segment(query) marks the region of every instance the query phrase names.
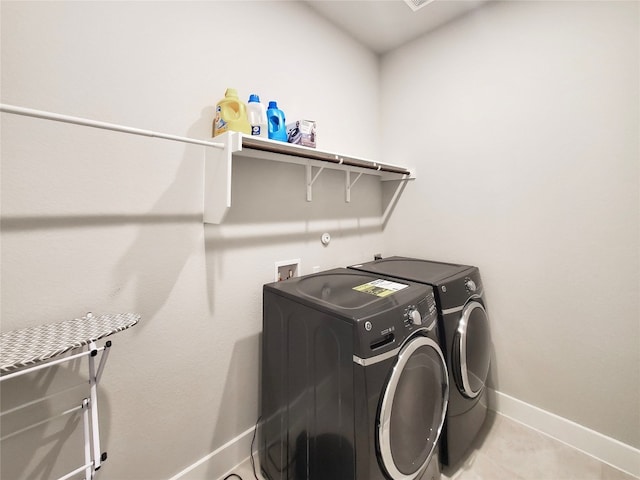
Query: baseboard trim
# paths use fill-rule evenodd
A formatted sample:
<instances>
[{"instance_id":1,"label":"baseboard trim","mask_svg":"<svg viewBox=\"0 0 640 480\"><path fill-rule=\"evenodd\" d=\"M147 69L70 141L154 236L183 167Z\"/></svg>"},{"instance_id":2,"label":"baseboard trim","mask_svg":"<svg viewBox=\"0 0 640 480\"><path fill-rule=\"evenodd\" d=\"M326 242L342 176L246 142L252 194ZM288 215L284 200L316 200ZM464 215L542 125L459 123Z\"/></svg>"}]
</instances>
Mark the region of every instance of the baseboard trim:
<instances>
[{"instance_id":1,"label":"baseboard trim","mask_svg":"<svg viewBox=\"0 0 640 480\"><path fill-rule=\"evenodd\" d=\"M491 409L502 415L549 436L599 460L640 479L640 450L569 420L498 391L489 389L489 404ZM248 459L255 427L251 427L215 450L169 479L170 480L199 480L220 478L239 464Z\"/></svg>"},{"instance_id":2,"label":"baseboard trim","mask_svg":"<svg viewBox=\"0 0 640 480\"><path fill-rule=\"evenodd\" d=\"M492 410L558 440L618 469L636 477L640 479L640 450L569 420L529 404L503 393L493 390L489 390L489 404Z\"/></svg>"},{"instance_id":3,"label":"baseboard trim","mask_svg":"<svg viewBox=\"0 0 640 480\"><path fill-rule=\"evenodd\" d=\"M172 477L168 480L201 480L221 478L225 474L229 472L235 467L249 458L252 440L255 427L251 427L244 432L237 436Z\"/></svg>"}]
</instances>

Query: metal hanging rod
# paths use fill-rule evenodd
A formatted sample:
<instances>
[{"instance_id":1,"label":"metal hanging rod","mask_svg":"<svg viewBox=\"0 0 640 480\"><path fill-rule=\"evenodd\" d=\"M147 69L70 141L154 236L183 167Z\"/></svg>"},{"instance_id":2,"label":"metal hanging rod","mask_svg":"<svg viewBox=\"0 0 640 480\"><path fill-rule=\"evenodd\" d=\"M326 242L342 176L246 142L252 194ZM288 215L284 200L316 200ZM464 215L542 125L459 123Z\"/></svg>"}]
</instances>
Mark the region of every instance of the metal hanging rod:
<instances>
[{"instance_id":1,"label":"metal hanging rod","mask_svg":"<svg viewBox=\"0 0 640 480\"><path fill-rule=\"evenodd\" d=\"M96 121L79 117L64 115L5 104L0 104L0 112L32 117L37 118L84 126L125 133L174 141L224 149L225 145L222 143L212 142L167 134L104 122Z\"/></svg>"},{"instance_id":2,"label":"metal hanging rod","mask_svg":"<svg viewBox=\"0 0 640 480\"><path fill-rule=\"evenodd\" d=\"M10 438L23 433L30 430L34 428L45 424L51 421L65 416L80 410L84 407L82 405L78 405L62 412L63 413L58 414L37 422L25 427L0 437L0 442L4 441Z\"/></svg>"},{"instance_id":3,"label":"metal hanging rod","mask_svg":"<svg viewBox=\"0 0 640 480\"><path fill-rule=\"evenodd\" d=\"M39 363L21 370L11 373L0 376L0 382L12 378L43 369L49 368L50 367L61 363L68 362L77 358L92 355L92 351L85 351L80 353L71 355L60 359L49 361L45 363ZM102 347L96 348L96 353L102 351L106 349L106 347Z\"/></svg>"}]
</instances>

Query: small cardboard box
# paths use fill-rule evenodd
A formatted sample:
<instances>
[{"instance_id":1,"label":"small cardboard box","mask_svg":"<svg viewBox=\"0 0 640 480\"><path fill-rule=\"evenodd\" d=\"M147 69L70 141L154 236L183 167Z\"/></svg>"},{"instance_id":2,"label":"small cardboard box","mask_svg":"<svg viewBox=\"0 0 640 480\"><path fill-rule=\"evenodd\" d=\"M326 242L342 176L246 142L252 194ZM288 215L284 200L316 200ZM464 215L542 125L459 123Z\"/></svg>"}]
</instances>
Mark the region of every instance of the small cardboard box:
<instances>
[{"instance_id":1,"label":"small cardboard box","mask_svg":"<svg viewBox=\"0 0 640 480\"><path fill-rule=\"evenodd\" d=\"M299 120L295 122L287 124L286 126L288 142L294 144L298 144L303 146L315 148L316 146L316 122L311 120Z\"/></svg>"}]
</instances>

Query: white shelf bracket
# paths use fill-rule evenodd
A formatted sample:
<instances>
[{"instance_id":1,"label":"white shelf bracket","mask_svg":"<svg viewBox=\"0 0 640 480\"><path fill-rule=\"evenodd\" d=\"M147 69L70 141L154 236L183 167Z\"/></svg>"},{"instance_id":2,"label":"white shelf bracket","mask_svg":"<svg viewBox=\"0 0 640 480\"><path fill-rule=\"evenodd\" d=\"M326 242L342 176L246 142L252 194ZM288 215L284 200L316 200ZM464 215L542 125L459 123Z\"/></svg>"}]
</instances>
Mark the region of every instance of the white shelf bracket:
<instances>
[{"instance_id":1,"label":"white shelf bracket","mask_svg":"<svg viewBox=\"0 0 640 480\"><path fill-rule=\"evenodd\" d=\"M307 191L306 198L307 202L312 202L312 187L315 182L325 167L319 167L319 169L314 176L313 173L313 169L312 165L308 164L306 166L306 187Z\"/></svg>"},{"instance_id":2,"label":"white shelf bracket","mask_svg":"<svg viewBox=\"0 0 640 480\"><path fill-rule=\"evenodd\" d=\"M234 132L229 132L220 136L225 148L205 147L204 157L204 223L221 224L231 206L232 158L234 152L241 150L242 146L242 139L241 134Z\"/></svg>"},{"instance_id":3,"label":"white shelf bracket","mask_svg":"<svg viewBox=\"0 0 640 480\"><path fill-rule=\"evenodd\" d=\"M362 172L358 173L357 177L351 183L350 177L351 179L351 170L347 169L345 172L345 200L348 204L351 200L351 188L353 187L363 174Z\"/></svg>"}]
</instances>

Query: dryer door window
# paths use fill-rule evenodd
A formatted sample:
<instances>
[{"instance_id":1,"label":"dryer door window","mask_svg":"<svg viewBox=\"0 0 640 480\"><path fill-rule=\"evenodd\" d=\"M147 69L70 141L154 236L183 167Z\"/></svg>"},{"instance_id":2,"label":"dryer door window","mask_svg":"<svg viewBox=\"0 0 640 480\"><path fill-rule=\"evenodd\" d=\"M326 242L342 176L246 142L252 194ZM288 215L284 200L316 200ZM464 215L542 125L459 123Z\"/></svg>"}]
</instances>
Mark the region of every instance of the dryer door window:
<instances>
[{"instance_id":1,"label":"dryer door window","mask_svg":"<svg viewBox=\"0 0 640 480\"><path fill-rule=\"evenodd\" d=\"M412 480L418 477L429 463L437 444L445 416L448 399L448 375L445 360L440 348L432 339L418 335L404 345L399 354L382 396L378 419L378 445L382 466L394 480Z\"/></svg>"},{"instance_id":2,"label":"dryer door window","mask_svg":"<svg viewBox=\"0 0 640 480\"><path fill-rule=\"evenodd\" d=\"M474 398L479 395L483 388L489 371L491 346L488 319L486 312L481 303L473 301L464 307L454 339L453 358L453 367L456 384L461 393L468 398Z\"/></svg>"}]
</instances>

